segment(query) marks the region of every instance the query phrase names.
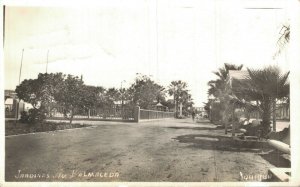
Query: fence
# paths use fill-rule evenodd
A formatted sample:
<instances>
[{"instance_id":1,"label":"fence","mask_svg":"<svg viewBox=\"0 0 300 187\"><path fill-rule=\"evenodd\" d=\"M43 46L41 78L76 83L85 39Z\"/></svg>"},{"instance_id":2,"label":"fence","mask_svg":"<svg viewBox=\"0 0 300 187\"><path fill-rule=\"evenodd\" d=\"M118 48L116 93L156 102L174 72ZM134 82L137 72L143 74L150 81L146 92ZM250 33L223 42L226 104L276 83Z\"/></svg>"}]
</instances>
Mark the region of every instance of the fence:
<instances>
[{"instance_id":1,"label":"fence","mask_svg":"<svg viewBox=\"0 0 300 187\"><path fill-rule=\"evenodd\" d=\"M277 107L276 114L276 118L279 119L290 119L290 109L288 104L279 104Z\"/></svg>"},{"instance_id":2,"label":"fence","mask_svg":"<svg viewBox=\"0 0 300 187\"><path fill-rule=\"evenodd\" d=\"M74 116L73 117L74 120L84 119L87 120L113 120L126 121L139 122L140 120L153 119L173 118L174 116L174 112L166 112L162 111L150 110L140 109L140 107L110 107L108 108L101 108L91 109L84 111L78 112L80 111L76 111ZM48 115L48 119L60 119L65 118L64 112L64 108L62 107L56 107L51 110L49 117ZM68 114L67 117L69 117Z\"/></svg>"},{"instance_id":3,"label":"fence","mask_svg":"<svg viewBox=\"0 0 300 187\"><path fill-rule=\"evenodd\" d=\"M291 119L290 118L290 109L288 104L277 104L276 109L276 119L287 120ZM253 112L252 111L249 115L250 118L254 118L259 119L261 118L261 114L257 111Z\"/></svg>"},{"instance_id":4,"label":"fence","mask_svg":"<svg viewBox=\"0 0 300 187\"><path fill-rule=\"evenodd\" d=\"M75 115L74 115L73 119L81 119L100 120L119 120L130 121L134 121L134 108L124 107L123 108L119 107L107 107L105 108L99 108L91 109L83 111L75 111ZM51 110L49 118L65 118L64 112L64 108L62 107L56 107ZM70 114L67 114L68 118Z\"/></svg>"},{"instance_id":5,"label":"fence","mask_svg":"<svg viewBox=\"0 0 300 187\"><path fill-rule=\"evenodd\" d=\"M160 111L150 110L140 109L140 118L141 120L150 119L155 119L170 118L174 118L174 112L168 112Z\"/></svg>"}]
</instances>

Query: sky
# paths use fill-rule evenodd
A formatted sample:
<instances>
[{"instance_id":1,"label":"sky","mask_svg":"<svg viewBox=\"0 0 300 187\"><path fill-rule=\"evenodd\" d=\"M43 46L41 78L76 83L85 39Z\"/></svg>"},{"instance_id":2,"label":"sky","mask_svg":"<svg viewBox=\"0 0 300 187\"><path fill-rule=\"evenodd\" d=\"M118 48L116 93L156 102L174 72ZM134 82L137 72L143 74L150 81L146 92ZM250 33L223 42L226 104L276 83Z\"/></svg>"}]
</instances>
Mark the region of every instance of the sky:
<instances>
[{"instance_id":1,"label":"sky","mask_svg":"<svg viewBox=\"0 0 300 187\"><path fill-rule=\"evenodd\" d=\"M46 73L47 52L48 54L48 73L61 72L81 76L86 84L90 85L119 88L122 82L123 87L129 87L134 80L136 73L140 73L151 76L153 80L166 87L174 80L182 80L187 82L196 106L202 106L207 100L207 82L216 78L212 72L223 66L224 63L243 64L245 68L262 68L271 64L276 64L281 67L283 71L289 71L289 64L284 53L276 59L272 59L277 49L276 42L280 36L279 32L282 26L289 24L289 17L286 5L283 0L250 1L229 1L161 0L157 1L149 0L140 1L131 0L124 4L117 0L91 6L6 6L5 15L4 60L4 89L14 89L18 85L22 51L24 49L22 64L21 81L30 78L37 78L38 73ZM260 7L273 9L255 9Z\"/></svg>"}]
</instances>

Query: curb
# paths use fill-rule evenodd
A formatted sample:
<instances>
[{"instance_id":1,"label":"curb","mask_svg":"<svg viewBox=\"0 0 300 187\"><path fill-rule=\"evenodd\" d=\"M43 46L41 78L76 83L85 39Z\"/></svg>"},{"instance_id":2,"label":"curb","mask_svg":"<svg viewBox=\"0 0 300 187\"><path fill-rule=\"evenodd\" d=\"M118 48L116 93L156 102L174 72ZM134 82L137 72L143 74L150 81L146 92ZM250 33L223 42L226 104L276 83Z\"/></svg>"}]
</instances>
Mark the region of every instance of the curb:
<instances>
[{"instance_id":1,"label":"curb","mask_svg":"<svg viewBox=\"0 0 300 187\"><path fill-rule=\"evenodd\" d=\"M94 128L97 127L93 125L91 126L76 128L67 129L59 130L50 131L38 132L29 133L21 134L11 135L5 136L5 138L16 137L20 136L33 135L41 134L45 133L43 134L47 133L47 134L56 132L65 131L84 129L90 128Z\"/></svg>"}]
</instances>

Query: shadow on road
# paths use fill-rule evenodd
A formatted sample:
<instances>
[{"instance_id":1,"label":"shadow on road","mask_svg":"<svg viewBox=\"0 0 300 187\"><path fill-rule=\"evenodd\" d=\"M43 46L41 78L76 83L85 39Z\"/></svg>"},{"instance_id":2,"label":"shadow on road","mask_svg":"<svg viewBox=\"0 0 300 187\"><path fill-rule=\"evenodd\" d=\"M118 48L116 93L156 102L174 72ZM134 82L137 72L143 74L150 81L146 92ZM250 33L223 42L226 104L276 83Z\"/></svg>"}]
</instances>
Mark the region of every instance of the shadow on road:
<instances>
[{"instance_id":1,"label":"shadow on road","mask_svg":"<svg viewBox=\"0 0 300 187\"><path fill-rule=\"evenodd\" d=\"M211 123L209 121L205 120L201 121L196 121L198 122L194 121L186 121L176 122L179 123L192 124L197 124L195 125L200 124L211 125Z\"/></svg>"},{"instance_id":2,"label":"shadow on road","mask_svg":"<svg viewBox=\"0 0 300 187\"><path fill-rule=\"evenodd\" d=\"M182 129L197 130L215 130L218 128L212 127L167 127L165 128L176 129Z\"/></svg>"},{"instance_id":3,"label":"shadow on road","mask_svg":"<svg viewBox=\"0 0 300 187\"><path fill-rule=\"evenodd\" d=\"M186 147L198 149L215 150L227 151L242 152L260 152L263 150L270 150L270 148L267 144L266 142L258 141L249 141L235 140L230 137L226 136L214 135L190 134L187 135L177 136L178 137L172 139L179 141L181 143L193 143L191 144Z\"/></svg>"}]
</instances>

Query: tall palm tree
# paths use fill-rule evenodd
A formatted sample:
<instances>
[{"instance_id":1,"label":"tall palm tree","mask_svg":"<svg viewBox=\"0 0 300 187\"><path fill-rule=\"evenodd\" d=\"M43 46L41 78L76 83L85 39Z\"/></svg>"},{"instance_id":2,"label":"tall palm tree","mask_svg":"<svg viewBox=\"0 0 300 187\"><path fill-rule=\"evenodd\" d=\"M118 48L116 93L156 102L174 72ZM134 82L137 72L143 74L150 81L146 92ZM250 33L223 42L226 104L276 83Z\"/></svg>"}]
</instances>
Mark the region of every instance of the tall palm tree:
<instances>
[{"instance_id":1,"label":"tall palm tree","mask_svg":"<svg viewBox=\"0 0 300 187\"><path fill-rule=\"evenodd\" d=\"M216 97L219 97L225 90L225 89L227 82L229 74L229 70L241 70L243 66L244 65L239 65L239 66L232 64L225 63L224 66L224 67L218 69L218 71L214 72L213 73L218 76L218 79L209 81L208 83L209 87L210 87L208 91L208 95L212 95Z\"/></svg>"},{"instance_id":2,"label":"tall palm tree","mask_svg":"<svg viewBox=\"0 0 300 187\"><path fill-rule=\"evenodd\" d=\"M216 99L220 101L221 109L222 122L225 126L225 134L227 134L228 121L230 116L232 116L232 110L229 108L233 108L230 105L230 101L228 98L231 93L231 91L228 85L229 70L241 70L243 66L244 65L237 65L225 63L224 67L217 69L219 70L213 73L218 76L218 79L214 80L208 82L209 89L208 90L208 96L213 95Z\"/></svg>"},{"instance_id":3,"label":"tall palm tree","mask_svg":"<svg viewBox=\"0 0 300 187\"><path fill-rule=\"evenodd\" d=\"M172 81L169 87L168 91L169 95L174 97L175 115L176 118L177 116L178 104L183 101L186 96L188 95L187 84L186 82L179 80L177 81Z\"/></svg>"},{"instance_id":4,"label":"tall palm tree","mask_svg":"<svg viewBox=\"0 0 300 187\"><path fill-rule=\"evenodd\" d=\"M289 96L289 84L288 80L289 72L285 73L281 73L280 69L276 66L270 66L260 70L248 69L249 76L247 77L247 81L242 83L237 89L236 92L239 95L250 101L258 101L260 110L262 114L263 133L266 134L269 130L271 118L271 114L273 117L273 130L276 131L276 101Z\"/></svg>"}]
</instances>

